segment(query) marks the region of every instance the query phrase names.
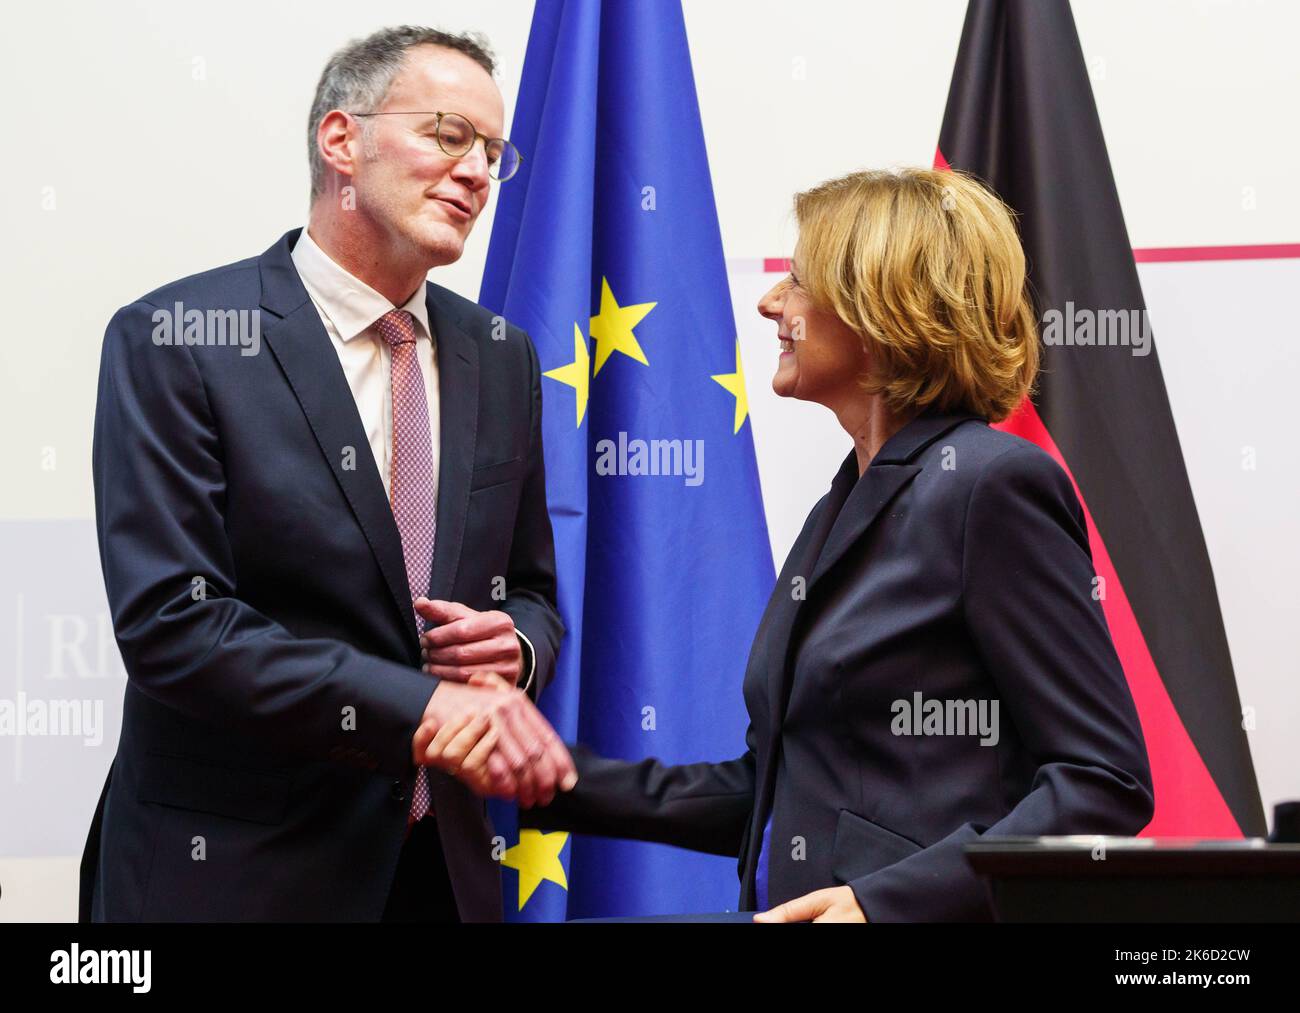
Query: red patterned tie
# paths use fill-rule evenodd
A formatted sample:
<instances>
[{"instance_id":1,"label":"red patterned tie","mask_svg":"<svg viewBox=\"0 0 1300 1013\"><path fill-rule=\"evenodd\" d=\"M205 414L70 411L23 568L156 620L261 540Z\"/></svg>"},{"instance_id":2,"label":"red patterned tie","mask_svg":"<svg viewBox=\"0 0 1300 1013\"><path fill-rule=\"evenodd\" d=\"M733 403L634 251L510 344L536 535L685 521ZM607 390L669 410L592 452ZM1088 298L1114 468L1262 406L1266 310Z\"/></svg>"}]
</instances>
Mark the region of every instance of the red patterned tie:
<instances>
[{"instance_id":1,"label":"red patterned tie","mask_svg":"<svg viewBox=\"0 0 1300 1013\"><path fill-rule=\"evenodd\" d=\"M416 333L412 314L402 310L391 310L376 322L377 330L391 348L392 449L390 477L390 502L400 535L411 600L428 594L436 524L436 509L430 426L425 387L418 360ZM423 818L430 809L430 794L426 770L421 766L417 772L409 820L413 823ZM425 624L417 612L415 616L418 631L423 633Z\"/></svg>"}]
</instances>

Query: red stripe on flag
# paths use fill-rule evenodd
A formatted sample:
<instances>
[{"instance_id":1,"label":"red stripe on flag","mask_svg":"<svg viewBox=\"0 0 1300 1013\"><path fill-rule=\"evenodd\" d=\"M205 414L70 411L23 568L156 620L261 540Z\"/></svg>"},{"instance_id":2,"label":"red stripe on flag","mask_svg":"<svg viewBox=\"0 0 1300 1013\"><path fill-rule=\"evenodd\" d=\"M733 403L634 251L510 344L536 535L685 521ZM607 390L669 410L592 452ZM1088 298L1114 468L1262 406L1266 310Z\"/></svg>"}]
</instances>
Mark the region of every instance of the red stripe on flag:
<instances>
[{"instance_id":1,"label":"red stripe on flag","mask_svg":"<svg viewBox=\"0 0 1300 1013\"><path fill-rule=\"evenodd\" d=\"M1050 454L1069 476L1084 510L1095 570L1104 581L1105 594L1102 604L1115 646L1135 701L1150 760L1155 797L1155 816L1140 836L1192 836L1241 838L1242 834L1171 701L1096 525L1071 471L1031 401L1026 399L1011 418L995 427L1031 441Z\"/></svg>"}]
</instances>

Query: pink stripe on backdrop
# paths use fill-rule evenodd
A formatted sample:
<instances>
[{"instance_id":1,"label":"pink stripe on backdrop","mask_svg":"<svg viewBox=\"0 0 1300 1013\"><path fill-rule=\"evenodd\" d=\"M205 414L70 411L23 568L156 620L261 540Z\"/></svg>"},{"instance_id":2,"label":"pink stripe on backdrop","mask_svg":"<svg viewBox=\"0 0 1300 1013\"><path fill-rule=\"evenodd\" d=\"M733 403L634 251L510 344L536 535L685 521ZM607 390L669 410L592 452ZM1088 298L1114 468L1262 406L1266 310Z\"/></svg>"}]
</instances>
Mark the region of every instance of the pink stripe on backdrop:
<instances>
[{"instance_id":1,"label":"pink stripe on backdrop","mask_svg":"<svg viewBox=\"0 0 1300 1013\"><path fill-rule=\"evenodd\" d=\"M1150 248L1134 248L1133 253L1136 263L1285 259L1300 259L1300 243L1292 244ZM786 273L789 269L789 258L768 257L762 259L762 272L767 273ZM731 261L733 269L739 268L742 273L755 261Z\"/></svg>"},{"instance_id":2,"label":"pink stripe on backdrop","mask_svg":"<svg viewBox=\"0 0 1300 1013\"><path fill-rule=\"evenodd\" d=\"M1133 249L1135 261L1139 263L1277 259L1300 258L1300 244L1274 244L1264 245L1153 248Z\"/></svg>"}]
</instances>

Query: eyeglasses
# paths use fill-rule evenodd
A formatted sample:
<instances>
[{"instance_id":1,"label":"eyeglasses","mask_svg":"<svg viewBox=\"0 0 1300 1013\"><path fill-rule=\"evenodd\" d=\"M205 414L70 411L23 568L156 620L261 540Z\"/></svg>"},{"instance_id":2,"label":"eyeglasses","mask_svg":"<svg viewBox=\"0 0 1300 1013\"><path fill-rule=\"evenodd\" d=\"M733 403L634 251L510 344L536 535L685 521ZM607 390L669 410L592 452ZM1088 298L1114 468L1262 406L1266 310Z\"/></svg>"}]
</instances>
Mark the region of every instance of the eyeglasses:
<instances>
[{"instance_id":1,"label":"eyeglasses","mask_svg":"<svg viewBox=\"0 0 1300 1013\"><path fill-rule=\"evenodd\" d=\"M394 111L349 113L359 118L388 115L414 115L435 116L434 136L441 151L450 157L459 158L469 154L477 139L483 139L489 176L499 182L507 181L517 172L523 157L510 141L503 138L490 138L478 132L469 120L459 114L446 112Z\"/></svg>"}]
</instances>

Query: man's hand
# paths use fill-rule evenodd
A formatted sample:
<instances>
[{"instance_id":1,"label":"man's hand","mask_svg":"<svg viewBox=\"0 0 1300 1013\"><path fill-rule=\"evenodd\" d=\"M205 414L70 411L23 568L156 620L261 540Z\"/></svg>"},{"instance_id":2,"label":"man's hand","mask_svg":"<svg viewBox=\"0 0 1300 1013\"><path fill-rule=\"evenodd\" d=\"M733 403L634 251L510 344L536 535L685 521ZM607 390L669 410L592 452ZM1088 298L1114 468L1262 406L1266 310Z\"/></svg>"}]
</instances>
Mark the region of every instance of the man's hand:
<instances>
[{"instance_id":1,"label":"man's hand","mask_svg":"<svg viewBox=\"0 0 1300 1013\"><path fill-rule=\"evenodd\" d=\"M852 889L848 885L815 891L794 899L765 912L755 914L753 921L760 923L811 922L852 922L863 923L867 921Z\"/></svg>"},{"instance_id":2,"label":"man's hand","mask_svg":"<svg viewBox=\"0 0 1300 1013\"><path fill-rule=\"evenodd\" d=\"M414 763L451 772L479 794L516 799L522 808L551 802L557 790L568 791L577 783L577 774L568 750L527 696L497 675L473 675L473 685L443 680L436 686L412 743Z\"/></svg>"},{"instance_id":3,"label":"man's hand","mask_svg":"<svg viewBox=\"0 0 1300 1013\"><path fill-rule=\"evenodd\" d=\"M420 637L426 672L439 678L467 682L473 674L495 673L515 687L522 677L523 661L522 649L511 616L501 611L480 612L459 603L419 598L414 603L415 610L432 627Z\"/></svg>"}]
</instances>

